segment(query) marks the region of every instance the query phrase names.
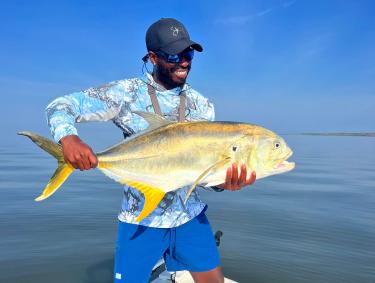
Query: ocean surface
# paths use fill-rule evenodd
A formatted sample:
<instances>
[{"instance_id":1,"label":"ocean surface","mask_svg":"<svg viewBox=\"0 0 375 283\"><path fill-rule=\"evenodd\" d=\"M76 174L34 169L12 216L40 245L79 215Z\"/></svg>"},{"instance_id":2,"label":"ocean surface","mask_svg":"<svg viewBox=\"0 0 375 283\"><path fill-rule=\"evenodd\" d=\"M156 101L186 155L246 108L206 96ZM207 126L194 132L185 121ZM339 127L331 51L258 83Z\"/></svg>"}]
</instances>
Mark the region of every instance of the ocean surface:
<instances>
[{"instance_id":1,"label":"ocean surface","mask_svg":"<svg viewBox=\"0 0 375 283\"><path fill-rule=\"evenodd\" d=\"M221 230L223 234L220 247L223 269L226 276L242 283L350 283L375 283L375 137L345 137L284 135L294 154L290 159L296 162L296 169L291 172L257 181L254 185L237 192L216 192L201 191L201 196L209 204L208 215L214 230ZM22 136L13 144L0 146L0 283L51 283L112 283L113 254L117 227L117 214L120 207L122 192L121 186L103 175L97 170L89 172L76 171L54 196L43 202L33 202L34 198L39 195L55 169L55 161Z\"/></svg>"}]
</instances>

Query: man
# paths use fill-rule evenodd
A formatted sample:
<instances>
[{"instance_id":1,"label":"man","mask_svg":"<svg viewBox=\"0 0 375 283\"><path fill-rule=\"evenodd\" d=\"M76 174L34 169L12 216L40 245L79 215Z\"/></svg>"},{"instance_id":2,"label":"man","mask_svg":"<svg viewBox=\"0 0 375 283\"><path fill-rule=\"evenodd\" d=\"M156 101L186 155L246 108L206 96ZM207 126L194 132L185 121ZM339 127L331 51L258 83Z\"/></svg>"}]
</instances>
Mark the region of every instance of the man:
<instances>
[{"instance_id":1,"label":"man","mask_svg":"<svg viewBox=\"0 0 375 283\"><path fill-rule=\"evenodd\" d=\"M46 109L48 122L55 140L61 143L65 159L77 169L88 170L97 166L97 159L91 148L80 139L74 126L74 122L111 120L124 132L125 138L147 127L147 123L132 111L151 111L163 116L167 119L184 121L201 120L214 120L214 108L210 102L185 82L191 68L194 51L201 52L203 49L201 45L191 40L185 27L175 19L163 18L151 25L146 34L147 55L142 60L146 63L148 59L153 66L153 71L142 78L120 80L100 87L74 93L54 100ZM144 197L140 192L133 188L125 186L124 191L124 198L119 218L118 238L116 248L114 278L115 282L148 282L152 268L163 255L169 271L189 270L197 283L224 282L220 266L220 260L211 229L205 214L206 206L200 199L197 190L193 192L185 207L183 203L189 187L185 187L172 192L167 193L156 209L139 223L134 222L143 207ZM256 181L254 172L248 179L246 167L242 165L238 174L237 164L233 164L227 171L226 182L215 189L237 190Z\"/></svg>"}]
</instances>

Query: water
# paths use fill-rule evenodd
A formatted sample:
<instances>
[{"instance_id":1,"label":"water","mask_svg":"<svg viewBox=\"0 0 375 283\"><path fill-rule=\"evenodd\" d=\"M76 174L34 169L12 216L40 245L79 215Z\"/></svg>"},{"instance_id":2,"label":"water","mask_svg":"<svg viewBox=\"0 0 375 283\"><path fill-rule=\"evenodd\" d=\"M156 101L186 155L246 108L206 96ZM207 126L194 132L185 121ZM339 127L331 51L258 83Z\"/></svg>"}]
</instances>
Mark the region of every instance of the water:
<instances>
[{"instance_id":1,"label":"water","mask_svg":"<svg viewBox=\"0 0 375 283\"><path fill-rule=\"evenodd\" d=\"M208 215L214 230L220 229L224 233L220 248L225 275L240 282L269 283L281 282L294 283L338 282L375 283L375 138L362 137L286 136L289 145L293 148L295 153L291 160L296 161L297 167L293 172L260 180L254 185L239 192L227 192L217 193L202 191L201 195L209 205ZM15 145L0 147L0 282L9 283L59 282L64 283L110 283L112 276L114 243L116 236L117 222L116 217L121 201L121 186L96 171L83 173L75 172L54 197L39 203L33 201L50 177L56 162L25 139Z\"/></svg>"}]
</instances>

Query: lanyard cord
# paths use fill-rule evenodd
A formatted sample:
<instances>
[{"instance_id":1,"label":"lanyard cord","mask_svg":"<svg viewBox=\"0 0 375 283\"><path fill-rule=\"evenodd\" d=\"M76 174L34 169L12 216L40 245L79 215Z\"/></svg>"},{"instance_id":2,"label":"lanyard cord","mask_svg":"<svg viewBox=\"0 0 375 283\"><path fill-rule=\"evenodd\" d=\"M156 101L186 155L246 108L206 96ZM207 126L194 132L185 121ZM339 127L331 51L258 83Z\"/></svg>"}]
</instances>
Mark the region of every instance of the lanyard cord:
<instances>
[{"instance_id":1,"label":"lanyard cord","mask_svg":"<svg viewBox=\"0 0 375 283\"><path fill-rule=\"evenodd\" d=\"M153 107L156 114L163 117L158 100L157 100L155 88L149 84L147 84L148 89L148 93L150 96ZM186 94L184 90L179 93L180 101L179 110L179 114L178 121L180 122L184 122L185 120L186 100Z\"/></svg>"}]
</instances>

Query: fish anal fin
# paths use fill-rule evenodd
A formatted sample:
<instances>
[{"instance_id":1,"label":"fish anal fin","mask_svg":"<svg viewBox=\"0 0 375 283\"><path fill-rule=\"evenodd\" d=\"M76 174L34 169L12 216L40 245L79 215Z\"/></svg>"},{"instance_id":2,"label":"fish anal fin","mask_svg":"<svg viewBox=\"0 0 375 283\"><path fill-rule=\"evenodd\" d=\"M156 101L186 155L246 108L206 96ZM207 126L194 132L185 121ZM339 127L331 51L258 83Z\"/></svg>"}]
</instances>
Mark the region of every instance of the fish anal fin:
<instances>
[{"instance_id":1,"label":"fish anal fin","mask_svg":"<svg viewBox=\"0 0 375 283\"><path fill-rule=\"evenodd\" d=\"M224 159L219 161L208 168L199 176L191 186L188 192L184 201L184 205L186 205L188 199L191 194L196 187L202 180L209 175L209 173L225 165L230 162L231 157L225 157Z\"/></svg>"},{"instance_id":2,"label":"fish anal fin","mask_svg":"<svg viewBox=\"0 0 375 283\"><path fill-rule=\"evenodd\" d=\"M138 216L135 221L138 222L142 221L145 218L154 210L163 198L165 194L166 193L162 190L153 186L141 182L131 181L125 181L126 184L137 189L138 190L143 193L145 199L144 206L141 212Z\"/></svg>"}]
</instances>

